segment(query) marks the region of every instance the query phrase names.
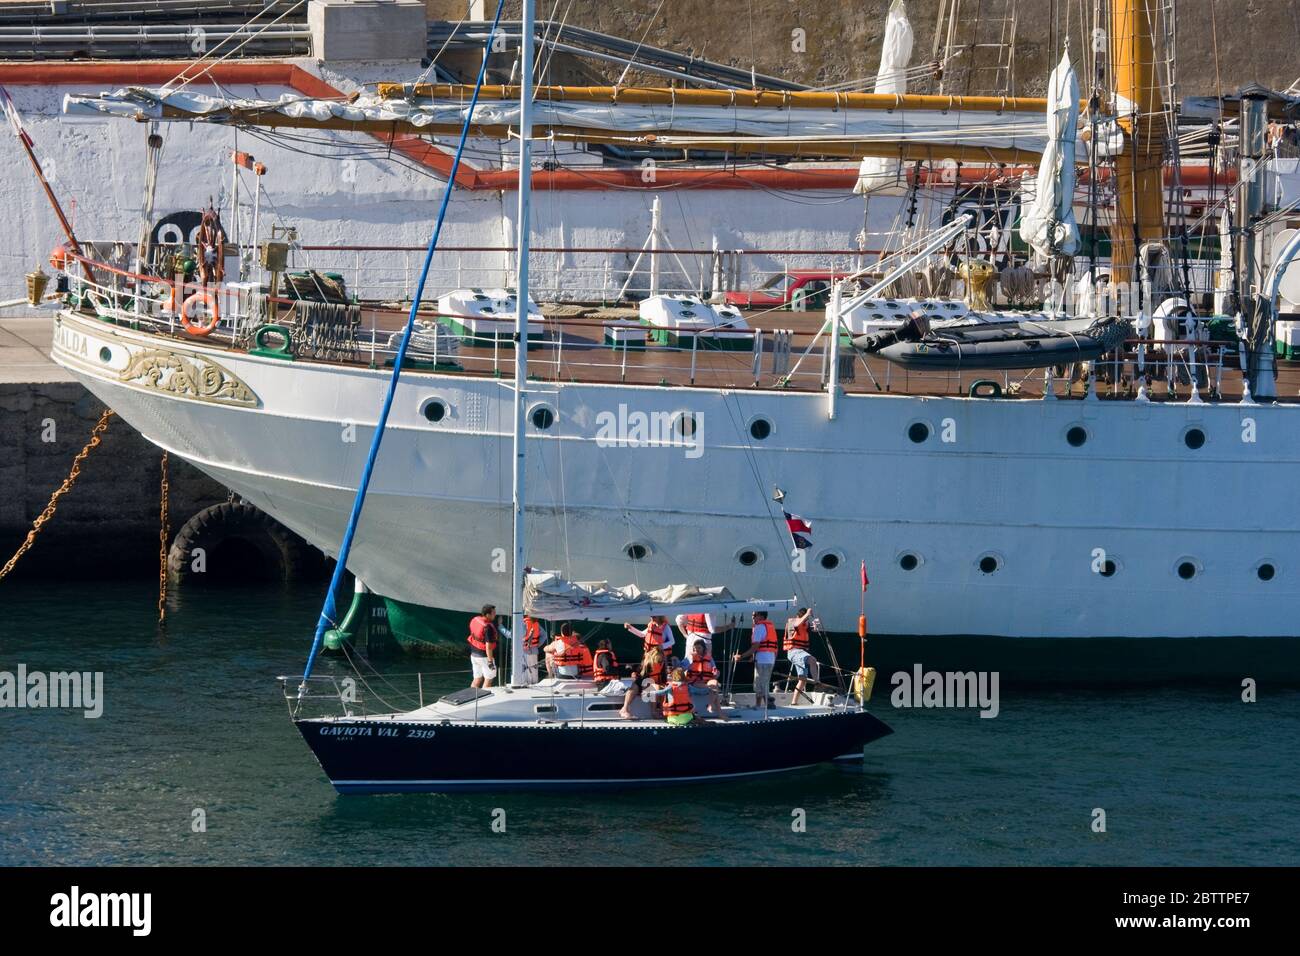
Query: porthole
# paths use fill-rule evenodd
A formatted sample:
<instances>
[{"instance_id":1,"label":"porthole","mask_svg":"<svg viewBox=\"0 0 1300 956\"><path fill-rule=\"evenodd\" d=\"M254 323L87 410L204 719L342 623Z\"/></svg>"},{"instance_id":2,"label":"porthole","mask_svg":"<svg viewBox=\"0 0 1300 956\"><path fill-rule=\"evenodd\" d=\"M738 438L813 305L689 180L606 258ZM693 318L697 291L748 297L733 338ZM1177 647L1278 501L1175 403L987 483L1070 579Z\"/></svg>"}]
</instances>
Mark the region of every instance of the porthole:
<instances>
[{"instance_id":1,"label":"porthole","mask_svg":"<svg viewBox=\"0 0 1300 956\"><path fill-rule=\"evenodd\" d=\"M649 553L649 548L645 545L637 541L626 546L625 552L629 559L634 560L643 560Z\"/></svg>"},{"instance_id":2,"label":"porthole","mask_svg":"<svg viewBox=\"0 0 1300 956\"><path fill-rule=\"evenodd\" d=\"M1183 437L1186 447L1192 450L1200 449L1205 444L1206 436L1203 430L1197 427L1193 427L1186 430Z\"/></svg>"},{"instance_id":3,"label":"porthole","mask_svg":"<svg viewBox=\"0 0 1300 956\"><path fill-rule=\"evenodd\" d=\"M749 430L751 437L756 440L761 441L766 439L771 435L772 429L772 425L770 421L764 418L756 418L750 423Z\"/></svg>"},{"instance_id":4,"label":"porthole","mask_svg":"<svg viewBox=\"0 0 1300 956\"><path fill-rule=\"evenodd\" d=\"M1196 563L1186 559L1179 562L1176 568L1176 572L1179 577L1184 580L1190 580L1195 577L1198 571Z\"/></svg>"},{"instance_id":5,"label":"porthole","mask_svg":"<svg viewBox=\"0 0 1300 956\"><path fill-rule=\"evenodd\" d=\"M674 420L674 430L676 434L683 438L689 438L695 435L697 427L697 422L694 414L687 412L682 412L677 415Z\"/></svg>"},{"instance_id":6,"label":"porthole","mask_svg":"<svg viewBox=\"0 0 1300 956\"><path fill-rule=\"evenodd\" d=\"M920 564L920 559L918 555L909 552L901 555L898 560L899 566L902 570L910 572L916 569Z\"/></svg>"},{"instance_id":7,"label":"porthole","mask_svg":"<svg viewBox=\"0 0 1300 956\"><path fill-rule=\"evenodd\" d=\"M736 558L739 563L743 566L748 567L755 565L759 561L761 556L759 552L754 549L746 548L737 553Z\"/></svg>"},{"instance_id":8,"label":"porthole","mask_svg":"<svg viewBox=\"0 0 1300 956\"><path fill-rule=\"evenodd\" d=\"M100 348L99 353L99 357L102 362L107 363L111 361L112 353L110 349L106 346Z\"/></svg>"},{"instance_id":9,"label":"porthole","mask_svg":"<svg viewBox=\"0 0 1300 956\"><path fill-rule=\"evenodd\" d=\"M1066 439L1069 445L1076 448L1084 445L1087 441L1089 436L1086 428L1080 425L1076 425L1069 428L1066 434Z\"/></svg>"},{"instance_id":10,"label":"porthole","mask_svg":"<svg viewBox=\"0 0 1300 956\"><path fill-rule=\"evenodd\" d=\"M435 423L442 421L445 417L448 409L445 403L437 399L428 399L421 405L421 411L425 419L430 422Z\"/></svg>"},{"instance_id":11,"label":"porthole","mask_svg":"<svg viewBox=\"0 0 1300 956\"><path fill-rule=\"evenodd\" d=\"M908 438L914 443L922 443L926 441L930 434L930 428L928 424L924 422L914 422L909 427L907 431Z\"/></svg>"},{"instance_id":12,"label":"porthole","mask_svg":"<svg viewBox=\"0 0 1300 956\"><path fill-rule=\"evenodd\" d=\"M837 552L827 552L822 554L819 560L819 564L824 570L833 571L837 569L842 562L842 558Z\"/></svg>"},{"instance_id":13,"label":"porthole","mask_svg":"<svg viewBox=\"0 0 1300 956\"><path fill-rule=\"evenodd\" d=\"M1270 581L1275 577L1276 571L1275 566L1271 563L1265 562L1257 566L1256 573L1259 580L1266 582Z\"/></svg>"},{"instance_id":14,"label":"porthole","mask_svg":"<svg viewBox=\"0 0 1300 956\"><path fill-rule=\"evenodd\" d=\"M987 575L993 574L999 570L1001 566L1001 562L997 556L992 554L985 554L979 560L977 565L980 571Z\"/></svg>"},{"instance_id":15,"label":"porthole","mask_svg":"<svg viewBox=\"0 0 1300 956\"><path fill-rule=\"evenodd\" d=\"M555 419L555 414L553 410L544 405L535 407L531 414L530 419L534 427L540 430L545 430L549 429L553 426Z\"/></svg>"},{"instance_id":16,"label":"porthole","mask_svg":"<svg viewBox=\"0 0 1300 956\"><path fill-rule=\"evenodd\" d=\"M1118 569L1116 563L1108 557L1103 563L1097 573L1104 578L1109 578L1115 575Z\"/></svg>"}]
</instances>

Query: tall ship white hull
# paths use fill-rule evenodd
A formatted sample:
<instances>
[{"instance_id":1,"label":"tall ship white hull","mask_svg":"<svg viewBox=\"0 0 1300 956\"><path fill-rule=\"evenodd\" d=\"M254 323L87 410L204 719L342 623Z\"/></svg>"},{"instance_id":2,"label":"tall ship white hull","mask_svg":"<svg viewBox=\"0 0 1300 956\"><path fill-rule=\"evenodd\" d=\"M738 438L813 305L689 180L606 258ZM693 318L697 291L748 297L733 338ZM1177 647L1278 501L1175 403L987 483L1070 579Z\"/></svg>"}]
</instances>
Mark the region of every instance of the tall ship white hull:
<instances>
[{"instance_id":1,"label":"tall ship white hull","mask_svg":"<svg viewBox=\"0 0 1300 956\"><path fill-rule=\"evenodd\" d=\"M529 424L529 564L602 579L622 560L628 580L652 588L685 578L716 581L738 594L797 593L809 600L830 632L853 632L858 616L860 560L870 569L868 616L873 634L1037 637L1288 636L1296 633L1294 608L1300 595L1300 520L1288 503L1300 442L1300 409L1287 405L845 394L830 420L826 394L765 389L732 390L538 381L529 401L553 411L550 428ZM144 334L71 312L62 313L53 356L151 441L200 468L328 553L337 552L389 371L271 359ZM464 611L510 596L504 558L510 547L511 391L496 377L418 372L404 373L348 567L376 593L420 605ZM695 416L698 437L687 441L636 433L636 412L673 423L683 412ZM812 547L792 553L781 507L813 522ZM431 423L423 413L430 400L444 404L445 417ZM771 425L769 437L756 441L749 428L759 418ZM189 385L176 385L176 368L190 372ZM1188 447L1193 430L1205 437L1199 448Z\"/></svg>"}]
</instances>

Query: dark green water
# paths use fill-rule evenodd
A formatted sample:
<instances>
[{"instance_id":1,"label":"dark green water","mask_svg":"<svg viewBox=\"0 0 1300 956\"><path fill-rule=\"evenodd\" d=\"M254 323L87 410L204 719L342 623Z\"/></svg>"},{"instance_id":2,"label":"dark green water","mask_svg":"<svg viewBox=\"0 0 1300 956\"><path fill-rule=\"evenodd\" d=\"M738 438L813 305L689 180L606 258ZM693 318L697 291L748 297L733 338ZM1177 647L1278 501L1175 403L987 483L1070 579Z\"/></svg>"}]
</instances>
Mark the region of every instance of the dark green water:
<instances>
[{"instance_id":1,"label":"dark green water","mask_svg":"<svg viewBox=\"0 0 1300 956\"><path fill-rule=\"evenodd\" d=\"M320 595L259 590L188 594L174 604L165 638L157 633L148 585L57 586L25 581L0 590L0 671L103 670L105 714L91 721L72 711L0 709L0 864L577 864L659 862L672 858L719 864L1205 864L1300 864L1300 689L1261 678L1257 704L1241 703L1239 674L1229 668L1196 682L1062 689L1004 680L999 717L981 720L974 710L903 710L890 707L888 673L884 667L872 707L897 733L870 747L861 771L832 768L744 783L611 794L337 797L290 724L275 676L300 671ZM1094 807L1106 810L1106 833L1091 831ZM190 831L195 808L206 811L207 832ZM793 810L806 813L806 833L791 832ZM493 810L505 810L506 832L492 832ZM417 665L397 660L387 670L408 673ZM461 665L424 660L426 672ZM1104 654L1123 655L1125 642L1111 642ZM1271 646L1264 659L1275 664L1286 654ZM1187 641L1178 654L1200 655ZM1000 667L1010 652L997 644Z\"/></svg>"}]
</instances>

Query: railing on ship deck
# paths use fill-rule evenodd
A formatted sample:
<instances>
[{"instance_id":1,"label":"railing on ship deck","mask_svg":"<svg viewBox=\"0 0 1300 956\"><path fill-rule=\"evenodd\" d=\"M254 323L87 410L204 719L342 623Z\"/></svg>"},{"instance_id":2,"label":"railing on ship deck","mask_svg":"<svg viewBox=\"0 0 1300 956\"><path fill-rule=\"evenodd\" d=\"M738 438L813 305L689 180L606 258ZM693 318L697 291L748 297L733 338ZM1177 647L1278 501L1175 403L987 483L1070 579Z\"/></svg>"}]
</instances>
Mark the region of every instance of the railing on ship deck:
<instances>
[{"instance_id":1,"label":"railing on ship deck","mask_svg":"<svg viewBox=\"0 0 1300 956\"><path fill-rule=\"evenodd\" d=\"M746 319L755 325L732 350L719 349L717 333L735 332L725 327L683 330L677 345L661 340L677 331L638 320L629 306L619 313L592 306L588 315L546 315L541 337L529 343L529 376L542 381L590 380L622 383L814 391L827 388L832 354L827 335L819 335L816 320L797 331L786 308L747 310ZM278 347L282 337L268 325L291 331L284 347L297 359L331 361L375 367L391 363L410 306L318 302L281 295L274 299L256 290L257 282L210 287L139 274L107 262L71 255L61 280L83 309L135 328L191 340L179 314L193 294L212 293L218 302L219 320L203 340L227 348ZM1123 350L1094 363L1097 398L1134 398L1141 378L1147 380L1149 397L1213 400L1226 391L1239 392L1241 379L1235 343L1145 339L1129 341ZM866 360L840 339L838 381L847 391L966 396L976 381L998 381L1004 396L1040 396L1046 387L1072 396L1072 383L1042 369L921 371L898 368L882 359ZM410 369L501 376L513 369L513 351L507 336L439 352L439 335L431 335L432 347L407 351ZM306 343L294 340L294 325L319 321L328 327L331 317L349 325L348 337ZM646 344L608 345L606 337L621 333L646 334ZM429 310L427 332L437 319L468 319L474 317ZM1163 396L1153 385L1164 382Z\"/></svg>"}]
</instances>

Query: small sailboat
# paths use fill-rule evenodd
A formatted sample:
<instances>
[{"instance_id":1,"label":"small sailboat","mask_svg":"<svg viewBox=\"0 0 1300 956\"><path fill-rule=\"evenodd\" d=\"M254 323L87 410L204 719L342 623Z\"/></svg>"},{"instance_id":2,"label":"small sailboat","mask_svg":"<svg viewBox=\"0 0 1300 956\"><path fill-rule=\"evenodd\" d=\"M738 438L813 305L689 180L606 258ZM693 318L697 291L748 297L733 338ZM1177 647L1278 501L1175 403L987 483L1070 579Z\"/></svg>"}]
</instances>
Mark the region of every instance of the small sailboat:
<instances>
[{"instance_id":1,"label":"small sailboat","mask_svg":"<svg viewBox=\"0 0 1300 956\"><path fill-rule=\"evenodd\" d=\"M470 687L408 712L360 714L347 693L316 693L314 688L339 686L333 677L313 678L312 669L326 629L335 625L333 594L337 593L416 318L420 297L446 209L445 196L377 426L307 665L296 689L283 677L294 723L339 793L439 792L651 785L737 778L802 768L837 759L861 759L863 747L891 730L865 709L864 700L815 686L796 706L790 696L722 694L720 719L693 719L682 727L670 724L652 693L649 701L582 677L532 680L521 639L510 639L511 677L508 687ZM525 561L525 415L527 396L527 348L515 347L512 635L525 635L525 611L542 620L613 622L670 612L736 614L793 608L794 601L739 601L723 588L674 587L657 592L566 582L558 575L529 573ZM529 136L520 141L517 293L514 343L527 342L530 155ZM522 44L521 129L530 130L532 44ZM324 696L339 702L343 713L323 716L307 713ZM533 36L533 1L524 0L522 36ZM458 165L469 127L467 118L454 163ZM481 69L474 97L484 81Z\"/></svg>"}]
</instances>

